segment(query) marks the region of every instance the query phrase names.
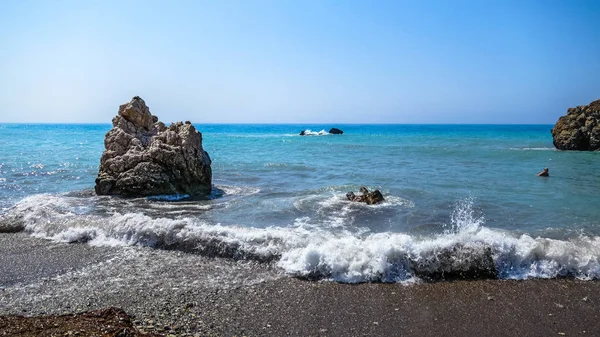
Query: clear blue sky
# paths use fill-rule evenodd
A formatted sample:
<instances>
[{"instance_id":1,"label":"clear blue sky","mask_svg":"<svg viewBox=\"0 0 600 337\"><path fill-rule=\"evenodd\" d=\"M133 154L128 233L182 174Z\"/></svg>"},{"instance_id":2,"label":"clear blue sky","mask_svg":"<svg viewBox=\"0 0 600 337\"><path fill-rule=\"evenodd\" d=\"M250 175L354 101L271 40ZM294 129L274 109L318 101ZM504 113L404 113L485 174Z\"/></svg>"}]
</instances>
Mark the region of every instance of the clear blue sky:
<instances>
[{"instance_id":1,"label":"clear blue sky","mask_svg":"<svg viewBox=\"0 0 600 337\"><path fill-rule=\"evenodd\" d=\"M600 1L515 1L509 0L451 1L290 1L154 1L110 0L42 1L0 1L0 122L110 122L120 105L136 94L145 99L152 111L164 121L189 120L199 123L522 123L552 123L571 106L586 104L600 97Z\"/></svg>"}]
</instances>

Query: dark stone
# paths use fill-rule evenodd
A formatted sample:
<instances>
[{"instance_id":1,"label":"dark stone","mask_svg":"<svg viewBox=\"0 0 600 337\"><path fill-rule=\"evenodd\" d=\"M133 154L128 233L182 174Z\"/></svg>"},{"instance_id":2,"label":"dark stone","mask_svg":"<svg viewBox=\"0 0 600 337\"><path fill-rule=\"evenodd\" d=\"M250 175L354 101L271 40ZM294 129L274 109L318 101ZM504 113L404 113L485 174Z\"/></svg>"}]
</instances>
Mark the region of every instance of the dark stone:
<instances>
[{"instance_id":1,"label":"dark stone","mask_svg":"<svg viewBox=\"0 0 600 337\"><path fill-rule=\"evenodd\" d=\"M332 134L343 134L343 131L337 128L333 128L329 130L329 133Z\"/></svg>"},{"instance_id":2,"label":"dark stone","mask_svg":"<svg viewBox=\"0 0 600 337\"><path fill-rule=\"evenodd\" d=\"M431 251L424 251L423 255L411 261L412 268L416 276L427 281L455 280L496 279L498 275L493 254L491 247L480 245L467 246L462 244L457 244L450 247L439 247L435 248Z\"/></svg>"},{"instance_id":3,"label":"dark stone","mask_svg":"<svg viewBox=\"0 0 600 337\"><path fill-rule=\"evenodd\" d=\"M558 149L563 150L595 151L600 149L600 100L596 100L588 105L569 108L567 114L559 118L551 132L552 133L554 146Z\"/></svg>"},{"instance_id":4,"label":"dark stone","mask_svg":"<svg viewBox=\"0 0 600 337\"><path fill-rule=\"evenodd\" d=\"M300 134L298 135L304 136L305 134L305 130L302 130Z\"/></svg>"},{"instance_id":5,"label":"dark stone","mask_svg":"<svg viewBox=\"0 0 600 337\"><path fill-rule=\"evenodd\" d=\"M385 200L381 192L378 190L372 191L374 192L370 192L364 187L360 187L360 191L363 195L355 195L354 192L348 192L346 195L347 199L354 202L364 202L370 205L376 204Z\"/></svg>"}]
</instances>

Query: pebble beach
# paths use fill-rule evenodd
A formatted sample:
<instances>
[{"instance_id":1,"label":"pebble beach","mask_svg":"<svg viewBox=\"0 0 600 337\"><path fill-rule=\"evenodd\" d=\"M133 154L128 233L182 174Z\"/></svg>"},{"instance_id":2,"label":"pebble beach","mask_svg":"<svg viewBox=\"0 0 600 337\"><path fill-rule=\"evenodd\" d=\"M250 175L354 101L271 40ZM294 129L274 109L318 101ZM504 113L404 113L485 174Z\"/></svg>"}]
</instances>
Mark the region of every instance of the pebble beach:
<instances>
[{"instance_id":1,"label":"pebble beach","mask_svg":"<svg viewBox=\"0 0 600 337\"><path fill-rule=\"evenodd\" d=\"M426 283L406 285L398 284L343 284L325 281L317 282L286 277L268 266L217 258L201 258L178 252L158 254L147 248L120 248L88 247L82 244L54 243L17 234L0 234L0 257L2 269L9 265L21 266L8 276L4 269L0 287L0 325L10 315L38 316L58 314L78 314L110 307L118 307L131 316L132 323L140 333L170 336L285 336L363 336L370 335L427 336L549 336L553 335L594 336L600 331L600 282L568 279L534 280L482 280ZM38 268L42 256L48 269Z\"/></svg>"}]
</instances>

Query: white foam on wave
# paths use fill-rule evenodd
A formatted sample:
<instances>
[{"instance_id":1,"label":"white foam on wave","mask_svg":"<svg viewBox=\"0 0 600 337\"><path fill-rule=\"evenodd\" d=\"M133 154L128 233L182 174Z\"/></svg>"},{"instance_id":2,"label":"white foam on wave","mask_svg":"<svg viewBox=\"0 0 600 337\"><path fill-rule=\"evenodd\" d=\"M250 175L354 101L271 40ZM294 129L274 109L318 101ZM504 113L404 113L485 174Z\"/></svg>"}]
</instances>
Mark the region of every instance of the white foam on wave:
<instances>
[{"instance_id":1,"label":"white foam on wave","mask_svg":"<svg viewBox=\"0 0 600 337\"><path fill-rule=\"evenodd\" d=\"M506 279L549 278L564 276L573 276L583 279L600 279L600 237L582 237L566 241L530 237L528 234L515 237L509 233L483 227L483 218L474 217L471 202L463 202L453 216L453 228L445 234L429 237L419 237L398 233L381 233L359 236L347 233L337 236L330 234L328 238L323 238L286 252L282 256L278 265L294 275L325 275L337 281L350 282L378 281L393 282L415 279L415 265L419 265L421 274L469 270L472 264L478 261L477 256L464 255L480 254L484 256L487 251L491 252L498 276ZM443 255L451 251L453 255L448 259Z\"/></svg>"},{"instance_id":2,"label":"white foam on wave","mask_svg":"<svg viewBox=\"0 0 600 337\"><path fill-rule=\"evenodd\" d=\"M318 132L307 129L308 130L304 130L304 135L313 136L318 136L329 135L329 132L328 132L324 130L318 131Z\"/></svg>"},{"instance_id":3,"label":"white foam on wave","mask_svg":"<svg viewBox=\"0 0 600 337\"><path fill-rule=\"evenodd\" d=\"M200 204L188 202L184 204L175 203L171 202L160 202L152 204L152 208L157 209L163 209L169 212L170 214L183 213L189 212L188 210L190 209L202 211L203 210L209 210L214 207L210 204Z\"/></svg>"},{"instance_id":4,"label":"white foam on wave","mask_svg":"<svg viewBox=\"0 0 600 337\"><path fill-rule=\"evenodd\" d=\"M289 275L322 278L343 282L381 281L386 282L411 282L430 275L468 271L474 268L491 268L498 277L506 279L547 278L571 276L583 279L600 279L600 237L579 236L565 241L524 235L516 236L512 233L484 227L485 219L473 210L474 201L468 199L458 203L452 216L451 227L446 232L428 236L417 236L404 233L373 233L366 231L352 231L341 228L332 231L329 226L311 222L309 217L299 218L287 227L252 228L211 223L190 217L182 217L174 219L150 217L141 213L124 213L115 212L110 215L80 214L74 210L82 201L90 199L50 195L37 195L23 199L0 217L0 231L17 222L22 223L22 229L35 236L63 242L82 242L101 246L134 245L173 249L217 256L272 261ZM339 195L322 201L323 205L334 205L344 202ZM349 202L339 210L344 213L344 207L361 207Z\"/></svg>"},{"instance_id":5,"label":"white foam on wave","mask_svg":"<svg viewBox=\"0 0 600 337\"><path fill-rule=\"evenodd\" d=\"M223 190L226 195L244 196L257 194L261 191L260 189L255 187L241 186L216 185L215 186L220 189Z\"/></svg>"},{"instance_id":6,"label":"white foam on wave","mask_svg":"<svg viewBox=\"0 0 600 337\"><path fill-rule=\"evenodd\" d=\"M317 203L319 206L317 213L329 219L328 224L332 227L343 227L349 224L352 224L354 219L354 214L367 211L371 211L384 208L389 208L402 206L405 207L414 207L414 203L408 200L399 197L387 195L383 202L373 205L367 205L366 203L356 202L350 202L344 194L335 193L328 198Z\"/></svg>"},{"instance_id":7,"label":"white foam on wave","mask_svg":"<svg viewBox=\"0 0 600 337\"><path fill-rule=\"evenodd\" d=\"M556 148L552 147L525 147L523 148L510 148L510 150L527 151L556 151Z\"/></svg>"}]
</instances>

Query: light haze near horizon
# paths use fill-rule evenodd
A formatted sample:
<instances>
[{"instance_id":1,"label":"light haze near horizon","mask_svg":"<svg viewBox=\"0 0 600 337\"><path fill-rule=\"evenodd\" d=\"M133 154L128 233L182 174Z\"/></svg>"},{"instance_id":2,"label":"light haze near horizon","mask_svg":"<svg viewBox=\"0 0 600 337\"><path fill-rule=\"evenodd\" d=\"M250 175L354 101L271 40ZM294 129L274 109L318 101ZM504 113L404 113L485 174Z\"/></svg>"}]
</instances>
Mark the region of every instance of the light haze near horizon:
<instances>
[{"instance_id":1,"label":"light haze near horizon","mask_svg":"<svg viewBox=\"0 0 600 337\"><path fill-rule=\"evenodd\" d=\"M118 106L139 94L162 121L190 120L198 123L552 123L571 106L582 105L600 97L600 1L279 1L32 1L4 1L0 6L0 122L108 123L117 112Z\"/></svg>"}]
</instances>

